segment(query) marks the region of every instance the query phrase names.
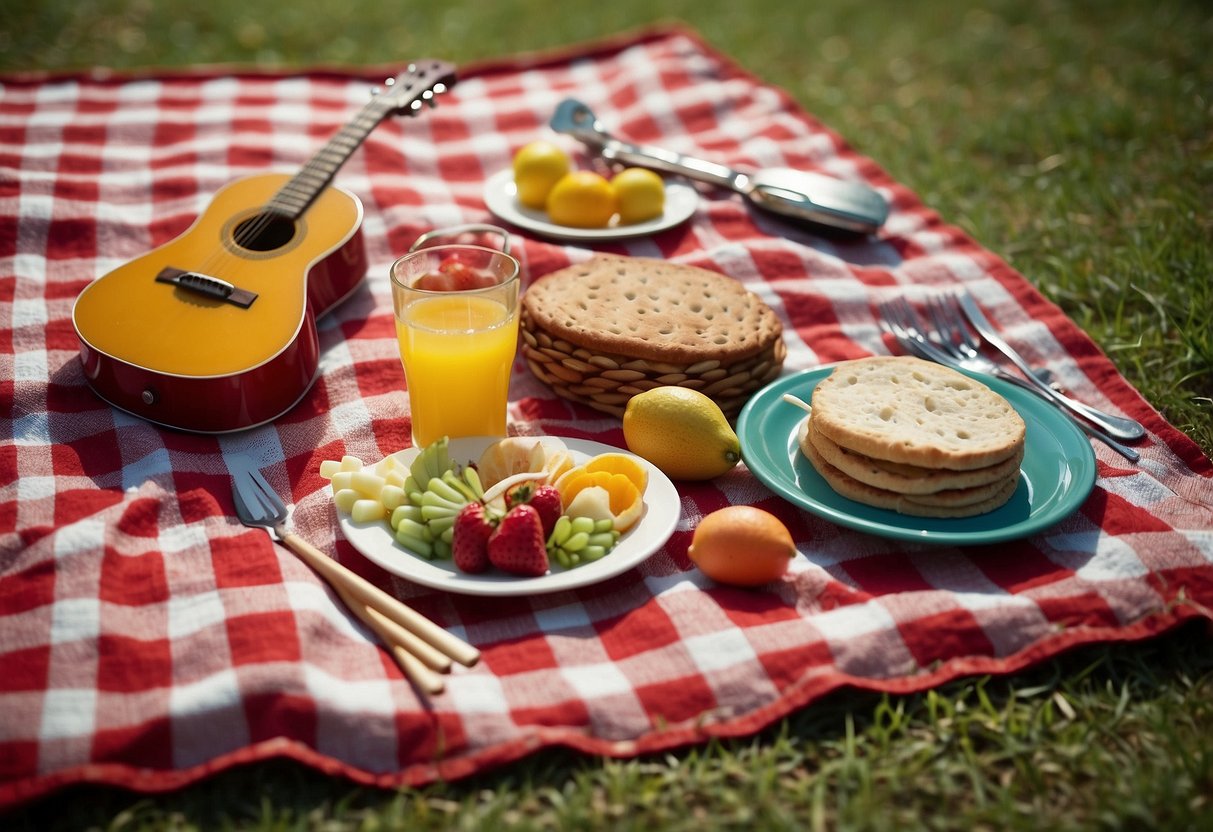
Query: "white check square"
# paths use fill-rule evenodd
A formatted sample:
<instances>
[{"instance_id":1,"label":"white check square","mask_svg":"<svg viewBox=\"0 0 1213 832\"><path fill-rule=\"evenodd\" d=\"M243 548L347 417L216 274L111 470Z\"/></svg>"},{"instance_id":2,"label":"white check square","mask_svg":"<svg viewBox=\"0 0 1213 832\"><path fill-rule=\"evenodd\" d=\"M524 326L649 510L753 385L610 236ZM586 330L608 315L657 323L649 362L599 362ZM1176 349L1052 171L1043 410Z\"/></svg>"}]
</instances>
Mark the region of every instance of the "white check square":
<instances>
[{"instance_id":1,"label":"white check square","mask_svg":"<svg viewBox=\"0 0 1213 832\"><path fill-rule=\"evenodd\" d=\"M45 695L39 736L42 741L90 736L95 730L95 718L97 703L97 692L92 689L50 689Z\"/></svg>"},{"instance_id":2,"label":"white check square","mask_svg":"<svg viewBox=\"0 0 1213 832\"><path fill-rule=\"evenodd\" d=\"M705 673L753 663L756 659L756 653L746 635L740 629L733 629L692 637L685 640L684 645L698 669Z\"/></svg>"}]
</instances>

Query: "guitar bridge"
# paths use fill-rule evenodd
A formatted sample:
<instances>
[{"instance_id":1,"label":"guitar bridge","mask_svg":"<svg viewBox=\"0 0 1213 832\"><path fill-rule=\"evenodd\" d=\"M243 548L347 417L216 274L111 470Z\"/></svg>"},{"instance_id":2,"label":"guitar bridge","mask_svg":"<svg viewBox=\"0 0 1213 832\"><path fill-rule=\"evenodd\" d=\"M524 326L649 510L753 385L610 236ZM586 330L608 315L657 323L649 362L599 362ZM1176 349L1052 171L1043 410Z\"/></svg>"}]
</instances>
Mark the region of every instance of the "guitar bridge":
<instances>
[{"instance_id":1,"label":"guitar bridge","mask_svg":"<svg viewBox=\"0 0 1213 832\"><path fill-rule=\"evenodd\" d=\"M257 294L210 275L166 266L155 277L157 283L168 283L207 297L215 298L216 301L226 301L244 309L248 309L257 298Z\"/></svg>"},{"instance_id":2,"label":"guitar bridge","mask_svg":"<svg viewBox=\"0 0 1213 832\"><path fill-rule=\"evenodd\" d=\"M258 297L256 293L240 288L229 282L209 275L165 266L154 279L158 282L168 283L206 297L230 303L247 309Z\"/></svg>"}]
</instances>

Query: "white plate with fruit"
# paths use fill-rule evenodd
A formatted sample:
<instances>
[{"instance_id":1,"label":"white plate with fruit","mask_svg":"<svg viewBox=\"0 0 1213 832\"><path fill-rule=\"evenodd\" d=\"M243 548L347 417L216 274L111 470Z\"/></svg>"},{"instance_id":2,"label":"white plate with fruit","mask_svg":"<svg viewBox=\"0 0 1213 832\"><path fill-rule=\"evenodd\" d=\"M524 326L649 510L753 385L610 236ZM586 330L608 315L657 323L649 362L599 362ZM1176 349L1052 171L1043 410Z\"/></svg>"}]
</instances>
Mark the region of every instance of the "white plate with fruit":
<instances>
[{"instance_id":1,"label":"white plate with fruit","mask_svg":"<svg viewBox=\"0 0 1213 832\"><path fill-rule=\"evenodd\" d=\"M513 169L505 169L494 175L485 183L484 200L489 210L500 219L543 236L567 240L613 240L653 234L677 226L691 217L698 206L699 194L691 185L678 181L664 181L664 203L659 213L648 219L625 223L622 213L612 212L595 227L582 227L556 222L546 210L540 207L527 207L519 197L519 191Z\"/></svg>"},{"instance_id":2,"label":"white plate with fruit","mask_svg":"<svg viewBox=\"0 0 1213 832\"><path fill-rule=\"evenodd\" d=\"M648 461L600 442L560 437L511 438L504 446L498 436L449 439L439 461L437 450L408 448L374 464L363 465L357 460L327 462L321 472L330 479L342 533L359 553L389 572L428 587L463 594L486 596L514 596L561 591L594 584L628 571L655 553L671 537L681 513L681 499L669 478ZM481 512L462 510L482 496L501 539L487 542L494 550L494 560L467 571L455 562L461 558L450 550L454 535L438 531L474 523L470 516ZM527 511L504 505L505 495L534 494L540 485L554 486L561 481L568 495L555 529L545 512L545 532L521 531ZM498 567L501 558L535 558L536 553L520 553L533 534L540 534L546 562L525 564L512 572ZM438 474L441 468L444 481L422 489L417 482ZM424 534L433 548L417 543L422 527L433 525ZM604 490L609 509L593 505ZM431 548L424 557L413 549ZM502 458L499 452L505 446L511 453ZM616 519L623 530L612 531ZM455 542L463 553L469 547Z\"/></svg>"}]
</instances>

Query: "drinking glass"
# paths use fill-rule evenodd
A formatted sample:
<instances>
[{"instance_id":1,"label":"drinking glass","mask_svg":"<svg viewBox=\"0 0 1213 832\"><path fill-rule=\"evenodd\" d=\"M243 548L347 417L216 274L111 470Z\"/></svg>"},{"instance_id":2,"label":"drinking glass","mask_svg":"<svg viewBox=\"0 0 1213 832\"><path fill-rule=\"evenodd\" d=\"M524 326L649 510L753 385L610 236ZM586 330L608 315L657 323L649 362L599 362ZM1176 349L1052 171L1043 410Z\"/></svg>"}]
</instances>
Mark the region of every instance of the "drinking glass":
<instances>
[{"instance_id":1,"label":"drinking glass","mask_svg":"<svg viewBox=\"0 0 1213 832\"><path fill-rule=\"evenodd\" d=\"M477 245L451 244L416 248L398 259L390 269L397 336L410 402L413 445L421 448L445 436L505 436L509 380L518 340L519 262L507 252Z\"/></svg>"}]
</instances>

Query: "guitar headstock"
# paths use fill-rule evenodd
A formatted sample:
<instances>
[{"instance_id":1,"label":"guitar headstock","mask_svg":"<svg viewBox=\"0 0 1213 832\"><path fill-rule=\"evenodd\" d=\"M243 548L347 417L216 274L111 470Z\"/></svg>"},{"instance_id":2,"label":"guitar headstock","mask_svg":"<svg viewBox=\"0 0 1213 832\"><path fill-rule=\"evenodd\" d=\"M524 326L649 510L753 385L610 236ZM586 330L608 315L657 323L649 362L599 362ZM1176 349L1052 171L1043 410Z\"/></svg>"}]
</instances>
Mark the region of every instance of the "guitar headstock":
<instances>
[{"instance_id":1,"label":"guitar headstock","mask_svg":"<svg viewBox=\"0 0 1213 832\"><path fill-rule=\"evenodd\" d=\"M376 90L377 103L389 107L398 114L411 114L417 111L425 104L433 105L435 96L444 92L454 85L457 79L456 69L453 64L437 60L427 59L411 63L406 71L387 81L382 89Z\"/></svg>"}]
</instances>

